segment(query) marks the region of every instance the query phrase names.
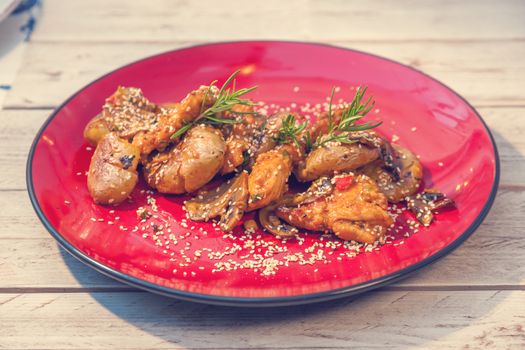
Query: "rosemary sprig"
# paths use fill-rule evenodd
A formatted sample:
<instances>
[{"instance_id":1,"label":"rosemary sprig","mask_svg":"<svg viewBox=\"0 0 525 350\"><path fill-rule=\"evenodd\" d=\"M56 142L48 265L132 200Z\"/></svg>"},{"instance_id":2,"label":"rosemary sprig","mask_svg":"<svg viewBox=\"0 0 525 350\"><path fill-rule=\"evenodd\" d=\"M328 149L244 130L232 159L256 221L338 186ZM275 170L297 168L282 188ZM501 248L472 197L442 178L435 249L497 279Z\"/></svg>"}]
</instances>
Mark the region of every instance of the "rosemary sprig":
<instances>
[{"instance_id":1,"label":"rosemary sprig","mask_svg":"<svg viewBox=\"0 0 525 350\"><path fill-rule=\"evenodd\" d=\"M175 139L181 136L187 132L193 125L193 123L189 123L184 125L174 133L171 137L171 139Z\"/></svg>"},{"instance_id":2,"label":"rosemary sprig","mask_svg":"<svg viewBox=\"0 0 525 350\"><path fill-rule=\"evenodd\" d=\"M278 132L274 137L274 141L278 143L283 144L291 141L294 142L297 147L301 147L299 141L296 136L301 133L307 126L307 122L305 121L302 123L296 123L295 116L292 114L288 114L286 118L283 120L282 125Z\"/></svg>"},{"instance_id":3,"label":"rosemary sprig","mask_svg":"<svg viewBox=\"0 0 525 350\"><path fill-rule=\"evenodd\" d=\"M348 108L345 108L341 116L339 123L335 124L333 122L332 102L334 93L334 88L332 91L328 108L328 133L317 137L314 147L319 147L329 142L334 141L340 142L346 144L350 144L356 142L348 138L350 132L361 131L372 129L382 124L382 121L375 124L368 122L360 124L356 124L356 122L363 118L374 107L375 103L372 96L368 97L363 103L363 98L366 91L367 87L362 88L358 87L354 97Z\"/></svg>"},{"instance_id":4,"label":"rosemary sprig","mask_svg":"<svg viewBox=\"0 0 525 350\"><path fill-rule=\"evenodd\" d=\"M216 115L222 112L229 111L237 104L251 106L256 105L249 100L240 98L244 95L256 89L257 86L235 90L235 77L241 71L237 69L224 83L218 93L216 101L210 107L203 111L204 104L210 93L213 86L215 85L216 81L213 81L209 86L201 106L201 113L195 120L190 123L184 125L171 136L171 139L175 139L181 136L186 132L194 125L199 122L207 123L215 125L226 124L236 124L241 122L234 119L221 118ZM233 112L236 114L249 114L254 112ZM227 87L232 84L231 88Z\"/></svg>"},{"instance_id":5,"label":"rosemary sprig","mask_svg":"<svg viewBox=\"0 0 525 350\"><path fill-rule=\"evenodd\" d=\"M312 150L314 146L311 139L311 135L310 131L307 131L305 135L303 136L303 140L305 145L306 153L308 153Z\"/></svg>"},{"instance_id":6,"label":"rosemary sprig","mask_svg":"<svg viewBox=\"0 0 525 350\"><path fill-rule=\"evenodd\" d=\"M253 106L254 104L250 101L245 99L241 99L240 97L256 89L257 86L235 90L235 77L241 70L237 70L226 80L219 91L217 99L214 104L203 112L204 117L212 117L216 114L222 112L231 110L236 104ZM227 86L233 82L231 90Z\"/></svg>"}]
</instances>

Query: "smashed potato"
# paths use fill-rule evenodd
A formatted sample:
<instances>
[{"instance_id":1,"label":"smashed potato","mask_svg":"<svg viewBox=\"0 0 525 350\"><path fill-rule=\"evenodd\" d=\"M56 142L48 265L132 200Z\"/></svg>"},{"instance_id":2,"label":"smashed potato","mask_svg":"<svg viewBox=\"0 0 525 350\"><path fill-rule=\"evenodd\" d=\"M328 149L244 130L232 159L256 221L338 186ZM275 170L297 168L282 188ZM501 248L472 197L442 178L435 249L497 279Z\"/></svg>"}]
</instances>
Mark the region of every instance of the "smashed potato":
<instances>
[{"instance_id":1,"label":"smashed potato","mask_svg":"<svg viewBox=\"0 0 525 350\"><path fill-rule=\"evenodd\" d=\"M109 133L100 140L91 161L87 178L88 189L95 202L99 204L118 204L125 200L131 193L136 185L138 180L137 167L140 154L139 150L134 146L124 139L118 137L116 133Z\"/></svg>"}]
</instances>

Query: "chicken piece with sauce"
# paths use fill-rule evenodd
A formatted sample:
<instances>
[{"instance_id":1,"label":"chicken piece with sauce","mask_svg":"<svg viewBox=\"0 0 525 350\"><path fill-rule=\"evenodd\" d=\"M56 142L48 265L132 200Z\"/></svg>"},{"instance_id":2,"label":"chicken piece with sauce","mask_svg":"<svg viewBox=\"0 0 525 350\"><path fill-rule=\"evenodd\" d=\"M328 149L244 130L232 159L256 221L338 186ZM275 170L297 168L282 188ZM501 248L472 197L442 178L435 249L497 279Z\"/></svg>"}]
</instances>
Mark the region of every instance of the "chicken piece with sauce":
<instances>
[{"instance_id":1,"label":"chicken piece with sauce","mask_svg":"<svg viewBox=\"0 0 525 350\"><path fill-rule=\"evenodd\" d=\"M225 113L223 117L229 119L237 119L239 123L231 125L227 125L222 128L226 139L226 147L224 163L220 173L224 175L238 170L242 167L246 167L251 163L252 155L257 151L257 142L260 138L263 132L262 127L265 122L266 117L256 112L255 106L238 104L234 106L231 110Z\"/></svg>"},{"instance_id":2,"label":"chicken piece with sauce","mask_svg":"<svg viewBox=\"0 0 525 350\"><path fill-rule=\"evenodd\" d=\"M115 132L118 136L131 142L139 149L142 156L146 156L154 150L163 151L171 141L170 137L184 125L196 119L201 114L201 108L207 108L213 103L217 93L217 87L200 86L200 88L191 92L179 103L169 108L160 107L146 99L140 89L134 88L119 87L113 95L106 99L102 112L90 121L84 131L84 136L91 144L96 145L108 132Z\"/></svg>"},{"instance_id":3,"label":"chicken piece with sauce","mask_svg":"<svg viewBox=\"0 0 525 350\"><path fill-rule=\"evenodd\" d=\"M280 149L276 149L260 154L257 158L248 179L248 187L250 195L248 202L248 209L249 211L265 207L281 197L288 190L287 183L292 170L292 161L291 157L287 151Z\"/></svg>"},{"instance_id":4,"label":"chicken piece with sauce","mask_svg":"<svg viewBox=\"0 0 525 350\"><path fill-rule=\"evenodd\" d=\"M159 116L158 122L151 126L150 129L140 132L134 137L132 142L140 149L143 156L148 154L155 150L162 151L173 141L171 138L174 133L187 124L192 122L201 116L202 112L212 105L215 101L218 91L217 86L202 86L191 92L179 103L168 109L163 109Z\"/></svg>"},{"instance_id":5,"label":"chicken piece with sauce","mask_svg":"<svg viewBox=\"0 0 525 350\"><path fill-rule=\"evenodd\" d=\"M111 132L115 133L120 137L125 139L131 141L136 134L149 129L158 122L159 114L163 110L145 98L140 89L136 88L119 86L111 96L107 98L101 112L88 123L84 130L84 138L93 145L97 145L100 140L106 135Z\"/></svg>"},{"instance_id":6,"label":"chicken piece with sauce","mask_svg":"<svg viewBox=\"0 0 525 350\"><path fill-rule=\"evenodd\" d=\"M310 189L306 194L295 195L291 200L275 208L275 215L295 227L316 231L332 232L341 239L367 243L373 243L383 238L389 226L393 224L393 220L387 210L387 198L381 193L373 180L363 175L354 176L350 174L335 176L328 185L325 178L319 180L325 182L322 192Z\"/></svg>"},{"instance_id":7,"label":"chicken piece with sauce","mask_svg":"<svg viewBox=\"0 0 525 350\"><path fill-rule=\"evenodd\" d=\"M248 182L248 186L250 195L248 203L248 210L250 211L264 207L279 199L288 190L287 183L294 166L304 157L305 149L303 144L287 143L280 144L276 141L276 137L284 121L291 113L277 113L269 118L264 134L261 138L254 165L251 170Z\"/></svg>"}]
</instances>

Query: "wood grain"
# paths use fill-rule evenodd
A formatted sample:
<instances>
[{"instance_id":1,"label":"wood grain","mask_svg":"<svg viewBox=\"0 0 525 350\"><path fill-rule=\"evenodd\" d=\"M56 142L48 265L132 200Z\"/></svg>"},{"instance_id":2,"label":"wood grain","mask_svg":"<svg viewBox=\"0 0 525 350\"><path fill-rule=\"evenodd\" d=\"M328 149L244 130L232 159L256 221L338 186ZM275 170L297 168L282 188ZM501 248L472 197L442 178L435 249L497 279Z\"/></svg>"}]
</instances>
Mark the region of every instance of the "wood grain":
<instances>
[{"instance_id":1,"label":"wood grain","mask_svg":"<svg viewBox=\"0 0 525 350\"><path fill-rule=\"evenodd\" d=\"M367 42L335 41L336 45L360 50L384 56L412 66L425 72L444 82L477 106L512 105L524 106L523 87L525 76L525 46L512 41L491 42L489 51L486 43L434 42L423 43L417 42ZM120 66L156 53L189 46L196 42L178 41L170 43L80 43L37 42L28 47L24 61L24 67L18 75L12 89L7 96L5 104L6 108L47 108L56 107L77 90L98 77Z\"/></svg>"},{"instance_id":2,"label":"wood grain","mask_svg":"<svg viewBox=\"0 0 525 350\"><path fill-rule=\"evenodd\" d=\"M0 345L10 349L173 349L305 349L346 349L353 348L382 349L386 347L390 349L522 349L525 344L525 291L510 291L445 292L374 292L362 297L300 307L256 309L247 308L241 309L210 306L177 301L145 293L62 293L0 294Z\"/></svg>"},{"instance_id":3,"label":"wood grain","mask_svg":"<svg viewBox=\"0 0 525 350\"><path fill-rule=\"evenodd\" d=\"M321 2L309 0L201 1L169 0L93 0L75 1L47 0L43 3L43 13L26 51L22 66L6 100L6 110L0 110L0 161L3 166L0 176L0 349L253 349L346 349L350 348L391 349L525 349L525 262L523 233L525 229L525 97L522 86L525 79L525 2L520 0L491 1L413 0L387 1L330 0ZM236 309L181 302L134 290L99 274L59 249L35 216L25 192L25 159L34 135L51 110L88 82L121 65L152 54L204 42L247 39L305 40L330 43L386 56L422 70L447 84L474 104L494 132L502 163L502 185L492 211L477 232L453 253L410 278L384 289L357 298L292 308L264 309Z\"/></svg>"},{"instance_id":4,"label":"wood grain","mask_svg":"<svg viewBox=\"0 0 525 350\"><path fill-rule=\"evenodd\" d=\"M48 0L44 4L44 15L34 36L34 41L104 41L119 42L191 40L198 41L275 38L316 40L320 41L348 39L392 41L397 40L417 40L427 42L431 40L462 40L523 39L525 30L523 20L525 12L525 3L519 0L501 1L495 7L493 1L451 1L433 0L419 1L401 0L397 1L379 0L367 1L366 5L359 1L334 0L321 2L309 0L256 0L249 3L239 0L221 1L219 6L215 0L203 0L196 2L164 0L107 1L103 0L73 1Z\"/></svg>"}]
</instances>

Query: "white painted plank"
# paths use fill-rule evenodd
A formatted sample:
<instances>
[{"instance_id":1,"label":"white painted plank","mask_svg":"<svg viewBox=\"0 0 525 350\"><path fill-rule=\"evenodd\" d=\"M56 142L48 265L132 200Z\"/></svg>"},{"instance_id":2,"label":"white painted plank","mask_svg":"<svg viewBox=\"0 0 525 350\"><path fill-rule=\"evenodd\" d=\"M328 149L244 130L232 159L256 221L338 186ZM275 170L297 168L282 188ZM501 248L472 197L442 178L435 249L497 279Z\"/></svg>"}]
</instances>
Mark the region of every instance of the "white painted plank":
<instances>
[{"instance_id":1,"label":"white painted plank","mask_svg":"<svg viewBox=\"0 0 525 350\"><path fill-rule=\"evenodd\" d=\"M38 110L10 111L0 110L0 119L2 122L0 125L0 164L2 164L2 170L0 173L0 191L5 190L22 190L26 188L25 179L25 169L27 157L31 144L37 132L37 131L51 112L51 110Z\"/></svg>"},{"instance_id":2,"label":"white painted plank","mask_svg":"<svg viewBox=\"0 0 525 350\"><path fill-rule=\"evenodd\" d=\"M355 348L378 349L522 349L525 345L524 317L525 313L525 291L473 291L467 292L374 292L353 300L347 299L314 305L287 308L243 309L209 306L176 301L146 293L0 294L0 345L10 349L173 349L245 349L249 348L268 349L344 349Z\"/></svg>"},{"instance_id":3,"label":"white painted plank","mask_svg":"<svg viewBox=\"0 0 525 350\"><path fill-rule=\"evenodd\" d=\"M248 2L240 0L221 1L203 0L196 2L164 0L107 1L103 0L73 1L47 0L44 4L44 15L34 34L34 40L73 41L146 41L260 39L265 38L320 40L338 40L357 39L362 40L481 39L524 38L524 26L525 2L518 0L494 1L449 1L433 0L419 1L401 0L397 1L377 0L364 2L355 0L336 0L319 2L310 0L257 0Z\"/></svg>"},{"instance_id":4,"label":"white painted plank","mask_svg":"<svg viewBox=\"0 0 525 350\"><path fill-rule=\"evenodd\" d=\"M525 79L525 45L510 41L485 43L401 42L344 42L333 42L341 46L361 50L391 58L415 67L437 78L457 91L477 106L488 105L524 105L523 86ZM9 108L30 107L55 107L80 88L100 76L127 63L157 53L182 47L191 46L192 42L156 43L56 43L32 43L25 56L23 67L6 98L5 107Z\"/></svg>"}]
</instances>

